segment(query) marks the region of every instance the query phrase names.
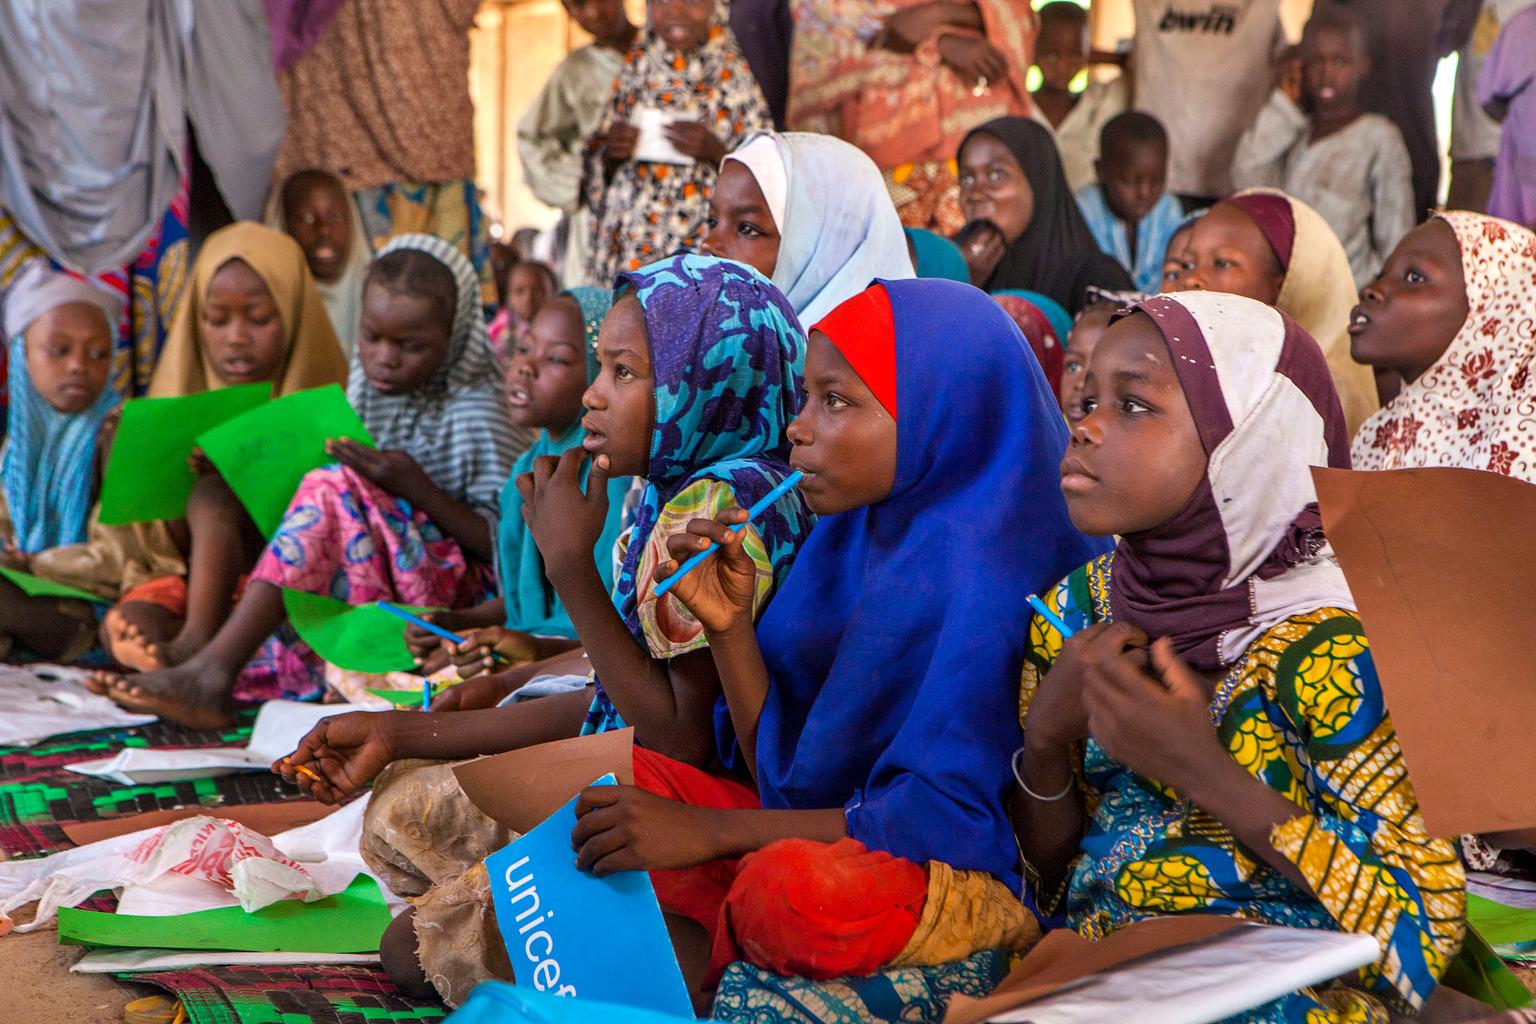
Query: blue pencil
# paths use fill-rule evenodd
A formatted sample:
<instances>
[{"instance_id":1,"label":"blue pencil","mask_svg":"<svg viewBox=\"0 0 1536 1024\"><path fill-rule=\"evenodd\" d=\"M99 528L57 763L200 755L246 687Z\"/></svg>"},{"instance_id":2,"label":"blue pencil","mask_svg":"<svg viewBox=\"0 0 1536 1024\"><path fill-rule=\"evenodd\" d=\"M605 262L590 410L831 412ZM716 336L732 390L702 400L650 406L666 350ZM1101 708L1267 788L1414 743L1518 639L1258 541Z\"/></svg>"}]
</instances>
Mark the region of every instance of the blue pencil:
<instances>
[{"instance_id":1,"label":"blue pencil","mask_svg":"<svg viewBox=\"0 0 1536 1024\"><path fill-rule=\"evenodd\" d=\"M728 527L733 532L739 532L803 479L803 472L795 470L748 510L748 519L743 523ZM718 543L711 543L708 547L687 559L673 575L659 584L654 592L658 599L670 590L672 586L694 569L718 548Z\"/></svg>"},{"instance_id":2,"label":"blue pencil","mask_svg":"<svg viewBox=\"0 0 1536 1024\"><path fill-rule=\"evenodd\" d=\"M381 601L377 605L387 612L411 624L415 625L456 645L461 645L466 641L456 634L432 623L392 603ZM505 658L493 650L490 655L499 662L505 662Z\"/></svg>"},{"instance_id":3,"label":"blue pencil","mask_svg":"<svg viewBox=\"0 0 1536 1024\"><path fill-rule=\"evenodd\" d=\"M431 698L432 692L432 685L429 679L423 677L421 709L424 712L430 711Z\"/></svg>"},{"instance_id":4,"label":"blue pencil","mask_svg":"<svg viewBox=\"0 0 1536 1024\"><path fill-rule=\"evenodd\" d=\"M1036 595L1030 595L1027 599L1029 603L1034 609L1038 613L1061 634L1064 639L1073 636L1075 632Z\"/></svg>"}]
</instances>

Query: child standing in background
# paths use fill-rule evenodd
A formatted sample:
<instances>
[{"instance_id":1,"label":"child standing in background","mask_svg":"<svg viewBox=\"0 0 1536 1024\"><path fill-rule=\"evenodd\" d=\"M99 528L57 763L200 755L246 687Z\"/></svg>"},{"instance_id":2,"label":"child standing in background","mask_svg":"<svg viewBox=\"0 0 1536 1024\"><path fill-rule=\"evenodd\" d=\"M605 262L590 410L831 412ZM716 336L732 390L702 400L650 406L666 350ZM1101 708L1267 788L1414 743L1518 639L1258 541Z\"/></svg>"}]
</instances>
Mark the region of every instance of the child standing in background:
<instances>
[{"instance_id":1,"label":"child standing in background","mask_svg":"<svg viewBox=\"0 0 1536 1024\"><path fill-rule=\"evenodd\" d=\"M1154 115L1164 126L1170 138L1169 188L1192 205L1205 205L1232 190L1233 152L1243 132L1263 106L1272 82L1274 60L1287 47L1279 0L1223 0L1219 2L1184 0L1175 5L1163 0L1131 0L1136 23L1133 46L1134 108Z\"/></svg>"},{"instance_id":2,"label":"child standing in background","mask_svg":"<svg viewBox=\"0 0 1536 1024\"><path fill-rule=\"evenodd\" d=\"M1369 70L1364 24L1354 12L1333 8L1314 15L1307 24L1299 50L1301 69L1299 95L1293 96L1278 88L1238 145L1233 173L1237 188L1264 186L1278 188L1314 207L1344 244L1357 287L1373 278L1388 253L1416 221L1410 159L1399 129L1383 116L1364 113L1359 100L1360 85Z\"/></svg>"},{"instance_id":3,"label":"child standing in background","mask_svg":"<svg viewBox=\"0 0 1536 1024\"><path fill-rule=\"evenodd\" d=\"M526 336L534 317L543 306L559 289L553 272L541 262L526 259L514 264L507 273L506 301L489 325L488 331L490 344L500 366L504 368L509 366L513 355Z\"/></svg>"},{"instance_id":4,"label":"child standing in background","mask_svg":"<svg viewBox=\"0 0 1536 1024\"><path fill-rule=\"evenodd\" d=\"M1183 209L1177 198L1167 190L1168 138L1162 126L1152 115L1129 111L1112 118L1102 129L1099 158L1093 164L1099 182L1077 191L1076 200L1096 243L1103 252L1113 257L1130 273L1135 289L1146 294L1158 292L1168 243L1184 219Z\"/></svg>"},{"instance_id":5,"label":"child standing in background","mask_svg":"<svg viewBox=\"0 0 1536 1024\"><path fill-rule=\"evenodd\" d=\"M638 30L627 18L622 0L563 0L565 11L585 31L594 37L593 43L574 50L560 62L517 125L517 148L528 187L541 202L563 211L567 218L566 247L560 263L561 278L570 284L580 283L584 277L591 220L582 201L582 149L598 125Z\"/></svg>"},{"instance_id":6,"label":"child standing in background","mask_svg":"<svg viewBox=\"0 0 1536 1024\"><path fill-rule=\"evenodd\" d=\"M721 160L752 132L772 127L770 111L727 25L718 22L720 11L714 0L651 0L648 9L648 29L631 49L599 127L587 146L584 189L593 220L590 250L583 281L603 286L619 273L636 269L702 241L708 215L708 200ZM642 140L640 122L658 116L663 123L656 138ZM673 149L668 161L657 159L657 147Z\"/></svg>"},{"instance_id":7,"label":"child standing in background","mask_svg":"<svg viewBox=\"0 0 1536 1024\"><path fill-rule=\"evenodd\" d=\"M1479 102L1502 126L1500 150L1495 163L1493 184L1487 208L1487 213L1528 226L1536 226L1536 7L1523 11L1511 18L1500 31L1479 81L1477 96Z\"/></svg>"},{"instance_id":8,"label":"child standing in background","mask_svg":"<svg viewBox=\"0 0 1536 1024\"><path fill-rule=\"evenodd\" d=\"M1072 92L1071 85L1087 66L1090 47L1087 9L1071 0L1054 0L1039 9L1040 26L1034 61L1042 76L1041 84L1031 95L1035 108L1035 117L1053 131L1069 187L1075 192L1094 183L1094 163L1100 152L1100 134L1106 122L1129 107L1129 91L1124 74L1106 83L1091 79L1081 92Z\"/></svg>"}]
</instances>

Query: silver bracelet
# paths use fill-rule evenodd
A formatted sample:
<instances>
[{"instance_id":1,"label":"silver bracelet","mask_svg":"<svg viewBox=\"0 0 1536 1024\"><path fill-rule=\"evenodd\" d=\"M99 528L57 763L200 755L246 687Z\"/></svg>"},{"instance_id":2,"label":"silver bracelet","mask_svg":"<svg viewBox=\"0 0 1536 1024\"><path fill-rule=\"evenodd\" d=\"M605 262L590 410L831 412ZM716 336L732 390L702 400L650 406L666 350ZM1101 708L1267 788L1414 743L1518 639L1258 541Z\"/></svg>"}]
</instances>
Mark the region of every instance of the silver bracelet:
<instances>
[{"instance_id":1,"label":"silver bracelet","mask_svg":"<svg viewBox=\"0 0 1536 1024\"><path fill-rule=\"evenodd\" d=\"M1025 748L1021 747L1012 755L1012 768L1014 776L1018 784L1027 795L1040 802L1055 802L1066 798L1074 788L1075 779L1070 778L1062 791L1054 796L1044 796L1031 789L1024 780L1020 767L1020 760Z\"/></svg>"}]
</instances>

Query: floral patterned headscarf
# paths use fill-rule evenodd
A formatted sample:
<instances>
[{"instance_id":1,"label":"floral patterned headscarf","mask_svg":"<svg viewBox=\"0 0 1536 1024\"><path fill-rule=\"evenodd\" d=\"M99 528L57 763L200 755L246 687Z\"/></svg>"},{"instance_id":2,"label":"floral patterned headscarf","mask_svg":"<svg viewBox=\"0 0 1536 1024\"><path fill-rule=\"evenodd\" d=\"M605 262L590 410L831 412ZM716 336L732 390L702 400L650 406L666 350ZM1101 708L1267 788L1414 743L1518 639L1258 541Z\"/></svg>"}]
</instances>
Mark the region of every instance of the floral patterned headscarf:
<instances>
[{"instance_id":1,"label":"floral patterned headscarf","mask_svg":"<svg viewBox=\"0 0 1536 1024\"><path fill-rule=\"evenodd\" d=\"M1426 467L1456 467L1490 471L1536 483L1536 346L1536 233L1507 221L1477 213L1450 210L1436 215L1454 230L1459 244L1469 311L1466 321L1438 361L1360 428L1353 441L1353 467L1368 470Z\"/></svg>"},{"instance_id":2,"label":"floral patterned headscarf","mask_svg":"<svg viewBox=\"0 0 1536 1024\"><path fill-rule=\"evenodd\" d=\"M740 507L750 507L789 475L787 427L802 405L806 341L789 301L755 270L736 262L695 255L678 255L617 278L617 298L635 295L642 308L651 351L655 409L645 488L635 512L630 543L614 585L613 600L631 634L643 642L635 576L648 538L666 504L697 480L712 479L729 482ZM781 582L814 520L797 491L792 491L753 522L775 572L775 585ZM599 683L596 706L608 721L610 707Z\"/></svg>"}]
</instances>

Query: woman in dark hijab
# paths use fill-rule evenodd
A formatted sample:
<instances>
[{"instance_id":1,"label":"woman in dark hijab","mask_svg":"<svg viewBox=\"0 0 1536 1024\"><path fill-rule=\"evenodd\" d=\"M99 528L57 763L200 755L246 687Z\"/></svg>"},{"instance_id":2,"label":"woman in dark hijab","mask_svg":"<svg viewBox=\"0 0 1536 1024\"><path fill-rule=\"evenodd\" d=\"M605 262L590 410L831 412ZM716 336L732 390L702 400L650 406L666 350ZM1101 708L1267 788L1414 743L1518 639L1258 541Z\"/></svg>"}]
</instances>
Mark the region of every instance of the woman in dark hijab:
<instances>
[{"instance_id":1,"label":"woman in dark hijab","mask_svg":"<svg viewBox=\"0 0 1536 1024\"><path fill-rule=\"evenodd\" d=\"M1099 249L1077 207L1049 130L1026 117L1004 117L985 123L967 135L958 152L961 203L968 221L992 221L1002 234L981 232L974 252L965 253L972 265L993 266L983 285L990 292L1018 289L1042 293L1074 314L1084 305L1087 287L1121 291L1133 288L1125 269Z\"/></svg>"}]
</instances>

